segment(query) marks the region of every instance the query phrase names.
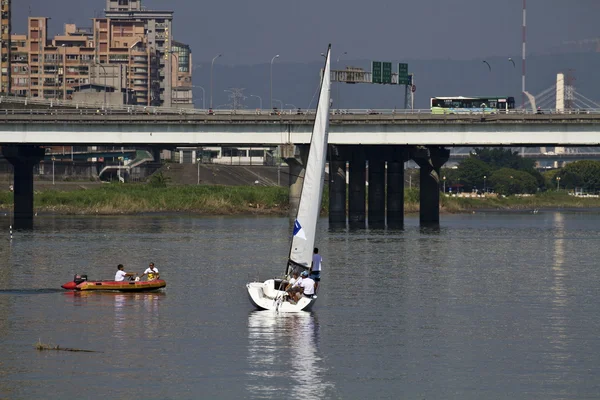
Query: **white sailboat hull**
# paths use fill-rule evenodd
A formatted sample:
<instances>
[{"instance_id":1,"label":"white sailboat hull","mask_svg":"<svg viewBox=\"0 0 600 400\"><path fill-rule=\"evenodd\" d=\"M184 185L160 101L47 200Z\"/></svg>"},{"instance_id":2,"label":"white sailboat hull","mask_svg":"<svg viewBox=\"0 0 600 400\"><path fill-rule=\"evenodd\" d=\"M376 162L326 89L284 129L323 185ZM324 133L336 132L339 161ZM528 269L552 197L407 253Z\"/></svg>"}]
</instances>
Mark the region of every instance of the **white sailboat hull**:
<instances>
[{"instance_id":1,"label":"white sailboat hull","mask_svg":"<svg viewBox=\"0 0 600 400\"><path fill-rule=\"evenodd\" d=\"M316 301L316 297L310 298L303 295L295 305L287 300L287 295L285 291L278 290L274 289L275 281L271 279L264 282L251 282L246 285L251 303L258 309L263 310L271 310L281 312L297 312L310 310Z\"/></svg>"}]
</instances>

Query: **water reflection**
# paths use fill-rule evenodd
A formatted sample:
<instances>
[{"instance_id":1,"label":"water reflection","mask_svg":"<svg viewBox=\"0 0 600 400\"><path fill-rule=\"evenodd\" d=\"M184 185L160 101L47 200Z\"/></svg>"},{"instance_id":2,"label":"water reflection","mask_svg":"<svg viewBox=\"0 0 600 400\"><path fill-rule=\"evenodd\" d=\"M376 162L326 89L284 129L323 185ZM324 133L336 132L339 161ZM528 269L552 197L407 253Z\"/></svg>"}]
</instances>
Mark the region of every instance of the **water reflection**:
<instances>
[{"instance_id":1,"label":"water reflection","mask_svg":"<svg viewBox=\"0 0 600 400\"><path fill-rule=\"evenodd\" d=\"M553 218L554 220L555 237L554 244L554 262L552 268L552 284L551 288L552 298L552 308L550 321L550 328L549 339L555 349L551 354L553 359L550 365L557 369L566 369L565 363L570 357L567 351L568 333L566 327L569 326L567 318L568 300L569 298L565 281L567 274L564 269L565 265L565 226L564 215L560 213L555 213Z\"/></svg>"},{"instance_id":2,"label":"water reflection","mask_svg":"<svg viewBox=\"0 0 600 400\"><path fill-rule=\"evenodd\" d=\"M326 381L327 370L318 349L319 343L319 326L315 313L275 313L268 311L255 311L249 314L248 323L248 333L249 345L248 350L249 376L248 391L256 398L284 397L284 393L277 393L281 388L285 388L285 397L296 398L330 398L335 387L333 383Z\"/></svg>"}]
</instances>

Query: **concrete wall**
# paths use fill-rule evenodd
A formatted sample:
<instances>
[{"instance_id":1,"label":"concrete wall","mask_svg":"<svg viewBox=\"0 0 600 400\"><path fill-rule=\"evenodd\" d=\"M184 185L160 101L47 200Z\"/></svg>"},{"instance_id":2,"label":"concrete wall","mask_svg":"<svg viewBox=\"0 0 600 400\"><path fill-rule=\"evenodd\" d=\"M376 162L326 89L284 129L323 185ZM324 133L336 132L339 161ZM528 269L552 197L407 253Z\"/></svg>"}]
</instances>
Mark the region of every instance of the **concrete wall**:
<instances>
[{"instance_id":1,"label":"concrete wall","mask_svg":"<svg viewBox=\"0 0 600 400\"><path fill-rule=\"evenodd\" d=\"M125 97L124 93L118 92L107 92L106 95L103 91L101 92L75 92L73 95L73 101L78 102L89 104L96 104L100 106L105 104L108 106L120 106L125 104Z\"/></svg>"}]
</instances>

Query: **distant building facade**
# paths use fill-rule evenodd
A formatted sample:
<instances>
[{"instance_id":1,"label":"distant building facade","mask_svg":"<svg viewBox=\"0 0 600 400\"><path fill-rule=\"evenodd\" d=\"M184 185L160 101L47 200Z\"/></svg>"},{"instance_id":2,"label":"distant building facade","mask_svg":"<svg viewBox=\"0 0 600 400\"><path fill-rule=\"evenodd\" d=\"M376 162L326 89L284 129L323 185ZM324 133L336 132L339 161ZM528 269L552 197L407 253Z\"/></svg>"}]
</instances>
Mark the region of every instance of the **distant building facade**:
<instances>
[{"instance_id":1,"label":"distant building facade","mask_svg":"<svg viewBox=\"0 0 600 400\"><path fill-rule=\"evenodd\" d=\"M11 59L11 31L11 0L0 0L0 60L0 93L11 93L11 67L10 63Z\"/></svg>"},{"instance_id":2,"label":"distant building facade","mask_svg":"<svg viewBox=\"0 0 600 400\"><path fill-rule=\"evenodd\" d=\"M29 17L27 35L11 35L13 52L9 58L7 69L12 75L6 75L7 82L11 83L11 92L16 95L49 99L72 99L75 91L86 85L105 88L108 93L126 93L123 97L127 104L172 107L187 107L187 102L172 99L180 96L173 93L186 92L180 87L189 86L190 94L189 103L193 106L191 96L191 58L191 51L188 45L181 44L181 48L188 49L184 58L172 50L171 30L173 11L148 11L142 8L140 0L107 0L105 18L93 18L91 28L79 28L73 24L66 24L63 33L50 39L48 35L48 17Z\"/></svg>"}]
</instances>

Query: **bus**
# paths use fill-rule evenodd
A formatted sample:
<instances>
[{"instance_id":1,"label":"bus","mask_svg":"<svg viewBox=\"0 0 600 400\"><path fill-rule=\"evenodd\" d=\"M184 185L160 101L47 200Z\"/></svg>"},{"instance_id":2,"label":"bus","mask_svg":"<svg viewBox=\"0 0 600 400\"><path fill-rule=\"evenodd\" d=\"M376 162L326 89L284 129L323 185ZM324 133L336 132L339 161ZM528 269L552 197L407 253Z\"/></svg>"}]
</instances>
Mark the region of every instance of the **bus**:
<instances>
[{"instance_id":1,"label":"bus","mask_svg":"<svg viewBox=\"0 0 600 400\"><path fill-rule=\"evenodd\" d=\"M515 101L513 97L467 97L460 96L456 97L437 97L431 98L431 110L432 114L454 114L477 113L507 113L515 108Z\"/></svg>"}]
</instances>

